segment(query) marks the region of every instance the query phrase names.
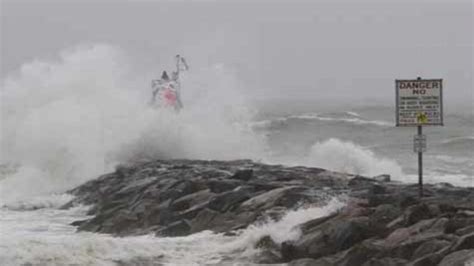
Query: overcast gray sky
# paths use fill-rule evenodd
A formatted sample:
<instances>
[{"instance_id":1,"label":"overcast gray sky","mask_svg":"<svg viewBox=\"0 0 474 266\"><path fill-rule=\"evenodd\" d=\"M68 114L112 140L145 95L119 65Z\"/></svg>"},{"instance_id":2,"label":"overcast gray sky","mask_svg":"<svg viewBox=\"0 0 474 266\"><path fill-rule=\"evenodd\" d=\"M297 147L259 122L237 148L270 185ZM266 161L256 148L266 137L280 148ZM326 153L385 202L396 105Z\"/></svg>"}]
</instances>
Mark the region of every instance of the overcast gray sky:
<instances>
[{"instance_id":1,"label":"overcast gray sky","mask_svg":"<svg viewBox=\"0 0 474 266\"><path fill-rule=\"evenodd\" d=\"M473 102L473 4L471 0L437 1L356 0L352 1L211 1L81 1L77 0L57 1L1 0L1 73L3 77L32 59L54 57L60 50L83 43L108 43L122 48L144 66L158 65L179 52L187 56L192 65L199 66L221 62L234 69L256 98L284 98L301 99L342 97L362 102L370 98L389 103L394 101L394 78L445 78L445 101L470 106Z\"/></svg>"}]
</instances>

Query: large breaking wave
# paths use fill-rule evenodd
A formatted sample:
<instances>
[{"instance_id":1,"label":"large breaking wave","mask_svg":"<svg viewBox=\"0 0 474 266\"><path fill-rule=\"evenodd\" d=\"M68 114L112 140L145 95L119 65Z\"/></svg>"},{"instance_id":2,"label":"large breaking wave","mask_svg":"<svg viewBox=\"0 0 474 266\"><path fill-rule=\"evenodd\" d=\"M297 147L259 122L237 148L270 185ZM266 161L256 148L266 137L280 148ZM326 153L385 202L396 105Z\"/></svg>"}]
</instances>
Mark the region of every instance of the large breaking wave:
<instances>
[{"instance_id":1,"label":"large breaking wave","mask_svg":"<svg viewBox=\"0 0 474 266\"><path fill-rule=\"evenodd\" d=\"M0 94L2 106L0 140L1 147L0 162L0 204L57 192L62 192L112 169L116 164L153 158L232 159L250 158L272 163L278 160L271 156L267 145L266 132L255 128L256 110L249 106L247 96L240 91L241 85L233 71L224 65L196 66L182 78L184 109L180 112L153 109L148 104L151 96L150 81L160 72L155 70L138 71L124 51L116 47L108 45L79 46L62 52L56 60L48 61L37 60L23 65L19 71L7 77L2 83ZM279 162L285 164L303 164L352 173L368 175L387 173L397 176L401 175L401 168L393 161L377 159L373 153L354 144L329 139L326 143L316 143L308 153ZM343 117L323 116L315 114L295 115L282 119L310 119L382 126L387 126L386 122L365 120L355 113L347 111Z\"/></svg>"},{"instance_id":2,"label":"large breaking wave","mask_svg":"<svg viewBox=\"0 0 474 266\"><path fill-rule=\"evenodd\" d=\"M330 139L326 141L315 143L311 148L310 152L305 162L309 165L317 165L317 166L341 172L371 176L383 174L389 174L393 177L399 179L403 177L402 169L397 162L390 159L380 157L370 150L351 142L339 140L340 139Z\"/></svg>"},{"instance_id":3,"label":"large breaking wave","mask_svg":"<svg viewBox=\"0 0 474 266\"><path fill-rule=\"evenodd\" d=\"M1 147L0 165L17 166L17 170L0 181L0 201L14 200L27 195L32 196L59 191L75 186L108 170L117 163L148 158L192 158L209 159L258 158L264 152L264 142L262 137L252 131L247 122L252 119L253 113L242 94L238 90L239 85L232 72L223 65L197 67L183 79L185 109L179 113L152 109L148 104L151 94L149 81L155 76L133 72L133 66L122 50L105 44L79 47L63 51L56 61L36 61L23 65L18 73L14 73L3 81L1 89L1 117L2 123L0 139Z\"/></svg>"}]
</instances>

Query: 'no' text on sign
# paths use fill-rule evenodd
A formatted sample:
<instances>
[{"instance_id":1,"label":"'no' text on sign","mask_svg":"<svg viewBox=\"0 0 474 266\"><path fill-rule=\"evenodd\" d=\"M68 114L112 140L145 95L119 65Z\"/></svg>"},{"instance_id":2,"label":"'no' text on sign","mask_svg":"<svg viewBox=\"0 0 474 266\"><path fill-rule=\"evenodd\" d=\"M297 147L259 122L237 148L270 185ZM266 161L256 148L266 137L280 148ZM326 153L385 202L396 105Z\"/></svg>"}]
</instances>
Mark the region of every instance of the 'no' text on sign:
<instances>
[{"instance_id":1,"label":"'no' text on sign","mask_svg":"<svg viewBox=\"0 0 474 266\"><path fill-rule=\"evenodd\" d=\"M414 126L443 125L442 91L442 79L417 79L413 80L396 80L396 126Z\"/></svg>"}]
</instances>

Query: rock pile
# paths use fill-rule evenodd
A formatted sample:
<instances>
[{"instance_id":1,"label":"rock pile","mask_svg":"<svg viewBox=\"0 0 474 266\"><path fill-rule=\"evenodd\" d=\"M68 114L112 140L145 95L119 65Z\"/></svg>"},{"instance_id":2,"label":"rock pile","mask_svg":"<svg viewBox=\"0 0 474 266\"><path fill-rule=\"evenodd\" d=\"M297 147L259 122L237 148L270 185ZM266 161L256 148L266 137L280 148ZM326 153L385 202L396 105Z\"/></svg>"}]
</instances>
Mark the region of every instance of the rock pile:
<instances>
[{"instance_id":1,"label":"rock pile","mask_svg":"<svg viewBox=\"0 0 474 266\"><path fill-rule=\"evenodd\" d=\"M79 204L93 204L89 214L94 218L73 223L81 230L113 234L122 236L126 235L154 233L161 236L182 236L206 230L231 234L254 223L270 217L278 221L286 211L305 205L324 205L333 196L344 195L347 199L347 206L336 213L301 224L302 237L298 240L275 243L270 236L263 237L255 246L263 251L260 262L271 263L287 262L291 265L364 265L368 266L385 265L461 265L474 258L474 188L459 188L446 184L426 185L424 199L417 198L417 186L392 182L387 175L370 178L333 172L318 168L300 167L286 167L279 165L266 165L246 160L230 161L159 160L117 167L115 172L99 177L71 191L77 197L63 208Z\"/></svg>"}]
</instances>

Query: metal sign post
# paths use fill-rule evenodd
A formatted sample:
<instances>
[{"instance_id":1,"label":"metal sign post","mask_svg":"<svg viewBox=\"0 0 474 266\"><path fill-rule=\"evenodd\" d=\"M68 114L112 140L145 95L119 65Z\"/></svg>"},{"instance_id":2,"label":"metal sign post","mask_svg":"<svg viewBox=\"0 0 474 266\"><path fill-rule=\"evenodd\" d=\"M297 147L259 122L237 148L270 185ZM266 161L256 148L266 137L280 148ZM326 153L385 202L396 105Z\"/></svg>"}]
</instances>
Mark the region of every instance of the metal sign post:
<instances>
[{"instance_id":1,"label":"metal sign post","mask_svg":"<svg viewBox=\"0 0 474 266\"><path fill-rule=\"evenodd\" d=\"M426 136L422 134L422 126L428 126L443 125L442 85L442 79L430 79L424 80L419 77L415 80L396 80L396 127L409 126L417 126L417 134L414 138L414 151L418 153L418 174L419 196L423 198L423 152L426 152Z\"/></svg>"},{"instance_id":2,"label":"metal sign post","mask_svg":"<svg viewBox=\"0 0 474 266\"><path fill-rule=\"evenodd\" d=\"M418 145L422 147L416 147L421 149L418 149L418 173L419 181L418 179L419 189L419 194L420 198L423 197L423 152L422 145L421 143ZM416 128L418 128L418 134L417 136L421 139L423 135L422 134L422 126L420 125Z\"/></svg>"}]
</instances>

